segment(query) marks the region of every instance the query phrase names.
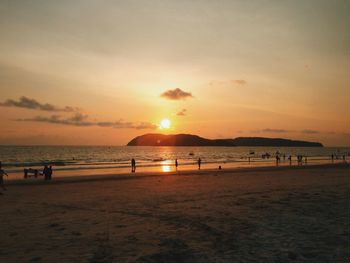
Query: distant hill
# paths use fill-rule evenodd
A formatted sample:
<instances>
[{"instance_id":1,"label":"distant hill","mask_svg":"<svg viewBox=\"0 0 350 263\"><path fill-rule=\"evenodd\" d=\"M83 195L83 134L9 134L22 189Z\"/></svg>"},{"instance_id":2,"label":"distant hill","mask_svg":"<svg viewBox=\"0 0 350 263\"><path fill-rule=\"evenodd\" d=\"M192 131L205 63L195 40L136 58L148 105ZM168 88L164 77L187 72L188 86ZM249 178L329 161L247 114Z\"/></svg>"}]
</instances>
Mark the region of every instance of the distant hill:
<instances>
[{"instance_id":1,"label":"distant hill","mask_svg":"<svg viewBox=\"0 0 350 263\"><path fill-rule=\"evenodd\" d=\"M159 134L146 134L133 138L126 146L224 146L228 147L241 146L265 146L288 147L323 147L322 143L315 142L301 141L285 139L277 138L249 137L240 137L233 139L208 139L200 137L196 135L186 134L167 135Z\"/></svg>"}]
</instances>

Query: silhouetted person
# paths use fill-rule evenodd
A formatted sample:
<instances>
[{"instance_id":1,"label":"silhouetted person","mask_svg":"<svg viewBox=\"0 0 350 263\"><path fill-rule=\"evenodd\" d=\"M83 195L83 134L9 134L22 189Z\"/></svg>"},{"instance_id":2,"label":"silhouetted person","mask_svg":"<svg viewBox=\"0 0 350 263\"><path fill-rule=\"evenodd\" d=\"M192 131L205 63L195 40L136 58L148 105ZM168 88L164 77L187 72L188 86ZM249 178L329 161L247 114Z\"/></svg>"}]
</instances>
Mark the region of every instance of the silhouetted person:
<instances>
[{"instance_id":1,"label":"silhouetted person","mask_svg":"<svg viewBox=\"0 0 350 263\"><path fill-rule=\"evenodd\" d=\"M289 155L288 160L289 160L289 164L292 165L292 157L293 156Z\"/></svg>"},{"instance_id":2,"label":"silhouetted person","mask_svg":"<svg viewBox=\"0 0 350 263\"><path fill-rule=\"evenodd\" d=\"M302 155L298 155L297 157L298 165L302 165L302 157L303 159Z\"/></svg>"},{"instance_id":3,"label":"silhouetted person","mask_svg":"<svg viewBox=\"0 0 350 263\"><path fill-rule=\"evenodd\" d=\"M131 163L132 173L135 173L136 169L136 162L134 158L132 158Z\"/></svg>"},{"instance_id":4,"label":"silhouetted person","mask_svg":"<svg viewBox=\"0 0 350 263\"><path fill-rule=\"evenodd\" d=\"M284 155L283 153L283 161L285 161L286 157L285 153Z\"/></svg>"},{"instance_id":5,"label":"silhouetted person","mask_svg":"<svg viewBox=\"0 0 350 263\"><path fill-rule=\"evenodd\" d=\"M179 160L175 159L175 165L176 171L178 168L178 161Z\"/></svg>"},{"instance_id":6,"label":"silhouetted person","mask_svg":"<svg viewBox=\"0 0 350 263\"><path fill-rule=\"evenodd\" d=\"M201 167L201 161L202 163L201 158L199 158L198 161L198 168L200 171Z\"/></svg>"},{"instance_id":7,"label":"silhouetted person","mask_svg":"<svg viewBox=\"0 0 350 263\"><path fill-rule=\"evenodd\" d=\"M342 159L343 157L343 162L346 162L345 155L343 155L343 156Z\"/></svg>"},{"instance_id":8,"label":"silhouetted person","mask_svg":"<svg viewBox=\"0 0 350 263\"><path fill-rule=\"evenodd\" d=\"M44 178L45 180L49 180L49 169L47 165L45 165L43 171Z\"/></svg>"},{"instance_id":9,"label":"silhouetted person","mask_svg":"<svg viewBox=\"0 0 350 263\"><path fill-rule=\"evenodd\" d=\"M280 161L280 159L279 155L276 155L276 166L278 166Z\"/></svg>"},{"instance_id":10,"label":"silhouetted person","mask_svg":"<svg viewBox=\"0 0 350 263\"><path fill-rule=\"evenodd\" d=\"M52 180L52 178L53 170L51 164L48 169L48 179L51 180Z\"/></svg>"},{"instance_id":11,"label":"silhouetted person","mask_svg":"<svg viewBox=\"0 0 350 263\"><path fill-rule=\"evenodd\" d=\"M5 174L8 178L8 174L2 169L2 164L0 161L0 186L1 186L3 190L7 190L6 189L4 185L4 180L3 178Z\"/></svg>"},{"instance_id":12,"label":"silhouetted person","mask_svg":"<svg viewBox=\"0 0 350 263\"><path fill-rule=\"evenodd\" d=\"M251 157L248 157L248 161L250 164L251 160Z\"/></svg>"},{"instance_id":13,"label":"silhouetted person","mask_svg":"<svg viewBox=\"0 0 350 263\"><path fill-rule=\"evenodd\" d=\"M334 161L334 154L332 154L331 156L332 164Z\"/></svg>"}]
</instances>

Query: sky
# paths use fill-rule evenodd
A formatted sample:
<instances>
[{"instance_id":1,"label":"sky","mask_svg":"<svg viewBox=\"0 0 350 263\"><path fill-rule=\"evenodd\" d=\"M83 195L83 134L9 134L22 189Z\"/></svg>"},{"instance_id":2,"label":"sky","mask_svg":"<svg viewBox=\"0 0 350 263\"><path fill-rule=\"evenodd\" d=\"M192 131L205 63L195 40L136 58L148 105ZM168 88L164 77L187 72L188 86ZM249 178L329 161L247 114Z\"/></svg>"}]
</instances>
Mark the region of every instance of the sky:
<instances>
[{"instance_id":1,"label":"sky","mask_svg":"<svg viewBox=\"0 0 350 263\"><path fill-rule=\"evenodd\" d=\"M0 0L0 144L99 145L124 145L134 137L146 133L188 133L210 138L231 138L243 136L272 137L319 141L328 146L350 146L350 9L350 0L299 0L259 0L243 1L179 0L175 1L159 0L98 1L84 0L34 0L30 1ZM159 124L166 118L172 123L169 129L160 128Z\"/></svg>"}]
</instances>

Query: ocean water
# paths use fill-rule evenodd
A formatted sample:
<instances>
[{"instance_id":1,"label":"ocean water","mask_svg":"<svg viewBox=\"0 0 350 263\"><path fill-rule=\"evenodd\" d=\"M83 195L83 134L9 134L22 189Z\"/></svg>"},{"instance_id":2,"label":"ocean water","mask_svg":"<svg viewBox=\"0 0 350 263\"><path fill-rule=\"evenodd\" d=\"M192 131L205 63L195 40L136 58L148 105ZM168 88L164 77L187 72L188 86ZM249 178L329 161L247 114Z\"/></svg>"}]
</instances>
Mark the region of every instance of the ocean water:
<instances>
[{"instance_id":1,"label":"ocean water","mask_svg":"<svg viewBox=\"0 0 350 263\"><path fill-rule=\"evenodd\" d=\"M162 171L166 172L174 170L174 160L178 159L179 165L179 169L192 169L196 168L196 161L201 158L203 168L214 168L220 165L224 168L229 167L240 167L270 165L275 165L275 156L278 151L281 156L286 155L286 161L282 160L281 164L289 165L287 158L289 155L293 155L293 165L296 161L296 155L300 154L308 157L308 164L331 162L331 154L335 155L335 161L342 161L342 156L345 155L346 159L350 159L350 148L333 148L327 147L321 148L305 147L134 147L120 146L116 147L100 146L0 146L0 161L11 179L23 178L23 168L42 169L45 164L54 166L54 176L93 175L111 173L125 173L129 171L131 157L136 159L138 172L155 171ZM261 156L267 152L272 156L268 159ZM250 156L250 162L247 160Z\"/></svg>"}]
</instances>

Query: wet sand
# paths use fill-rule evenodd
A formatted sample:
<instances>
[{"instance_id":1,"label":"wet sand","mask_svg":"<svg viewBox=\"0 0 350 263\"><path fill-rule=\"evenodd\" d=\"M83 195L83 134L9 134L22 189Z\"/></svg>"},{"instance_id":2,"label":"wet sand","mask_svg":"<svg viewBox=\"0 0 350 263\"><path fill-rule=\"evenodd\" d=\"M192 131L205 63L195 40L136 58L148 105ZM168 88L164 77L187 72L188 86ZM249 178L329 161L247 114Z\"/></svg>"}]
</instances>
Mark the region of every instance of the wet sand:
<instances>
[{"instance_id":1,"label":"wet sand","mask_svg":"<svg viewBox=\"0 0 350 263\"><path fill-rule=\"evenodd\" d=\"M255 168L247 170L224 170L190 171L167 174L161 173L81 178L69 178L48 182L40 181L10 182L8 189L0 198L1 207L0 216L0 262L348 262L350 255L350 165L343 164L306 167Z\"/></svg>"}]
</instances>

